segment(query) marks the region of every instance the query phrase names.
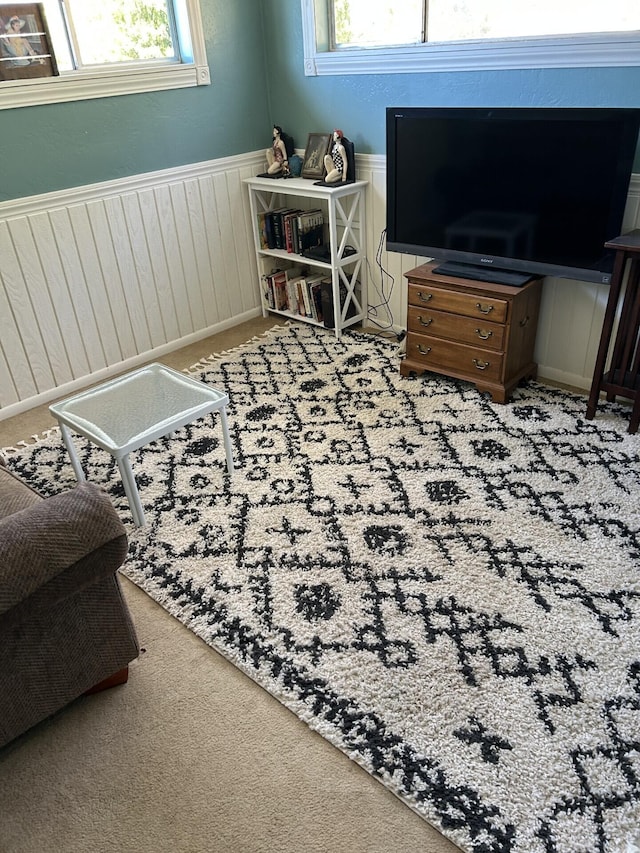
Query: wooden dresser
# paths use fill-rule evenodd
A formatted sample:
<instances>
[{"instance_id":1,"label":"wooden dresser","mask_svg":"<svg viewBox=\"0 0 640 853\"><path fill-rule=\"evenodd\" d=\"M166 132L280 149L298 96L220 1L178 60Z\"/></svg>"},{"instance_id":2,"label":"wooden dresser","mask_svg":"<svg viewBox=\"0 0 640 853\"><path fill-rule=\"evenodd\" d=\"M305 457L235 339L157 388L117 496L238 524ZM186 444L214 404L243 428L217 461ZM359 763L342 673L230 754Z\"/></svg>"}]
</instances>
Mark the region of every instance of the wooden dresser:
<instances>
[{"instance_id":1,"label":"wooden dresser","mask_svg":"<svg viewBox=\"0 0 640 853\"><path fill-rule=\"evenodd\" d=\"M431 371L474 383L480 391L490 393L493 402L505 403L519 382L536 376L537 366L533 359L542 283L538 278L521 287L516 287L451 277L432 273L436 263L427 263L405 274L408 280L408 327L406 356L401 365L401 375Z\"/></svg>"}]
</instances>

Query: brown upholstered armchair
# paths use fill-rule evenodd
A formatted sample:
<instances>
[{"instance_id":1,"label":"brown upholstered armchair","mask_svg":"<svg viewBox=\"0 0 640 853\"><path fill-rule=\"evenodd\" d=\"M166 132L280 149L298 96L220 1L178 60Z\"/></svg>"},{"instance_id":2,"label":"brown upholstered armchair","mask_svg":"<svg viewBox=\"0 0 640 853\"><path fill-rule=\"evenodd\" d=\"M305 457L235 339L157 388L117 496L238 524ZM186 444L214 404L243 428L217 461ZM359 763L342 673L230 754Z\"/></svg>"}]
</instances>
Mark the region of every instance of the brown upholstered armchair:
<instances>
[{"instance_id":1,"label":"brown upholstered armchair","mask_svg":"<svg viewBox=\"0 0 640 853\"><path fill-rule=\"evenodd\" d=\"M137 657L139 649L128 609L123 599L116 574L127 553L126 532L107 495L94 485L84 482L66 493L43 499L0 464L0 747L86 692L126 681L129 662Z\"/></svg>"}]
</instances>

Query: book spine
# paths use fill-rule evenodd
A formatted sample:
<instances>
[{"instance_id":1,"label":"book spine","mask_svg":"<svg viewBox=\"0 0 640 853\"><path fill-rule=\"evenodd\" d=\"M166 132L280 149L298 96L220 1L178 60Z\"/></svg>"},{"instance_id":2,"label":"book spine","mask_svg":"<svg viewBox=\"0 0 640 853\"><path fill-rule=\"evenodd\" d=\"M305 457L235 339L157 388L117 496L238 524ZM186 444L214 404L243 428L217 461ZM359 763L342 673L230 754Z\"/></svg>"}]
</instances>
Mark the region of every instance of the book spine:
<instances>
[{"instance_id":1,"label":"book spine","mask_svg":"<svg viewBox=\"0 0 640 853\"><path fill-rule=\"evenodd\" d=\"M274 211L273 218L273 230L274 244L273 248L278 249L284 249L284 238L282 222L282 214Z\"/></svg>"},{"instance_id":2,"label":"book spine","mask_svg":"<svg viewBox=\"0 0 640 853\"><path fill-rule=\"evenodd\" d=\"M304 252L307 248L318 246L323 244L323 224L317 224L301 234L300 243L301 252Z\"/></svg>"},{"instance_id":3,"label":"book spine","mask_svg":"<svg viewBox=\"0 0 640 853\"><path fill-rule=\"evenodd\" d=\"M304 316L308 317L312 317L311 304L310 302L309 287L306 279L302 281L302 298L304 309Z\"/></svg>"},{"instance_id":4,"label":"book spine","mask_svg":"<svg viewBox=\"0 0 640 853\"><path fill-rule=\"evenodd\" d=\"M293 224L299 211L293 211L284 216L284 241L287 252L292 253L294 252Z\"/></svg>"},{"instance_id":5,"label":"book spine","mask_svg":"<svg viewBox=\"0 0 640 853\"><path fill-rule=\"evenodd\" d=\"M321 282L318 282L312 286L312 296L315 309L315 318L319 322L323 322L322 297L322 287Z\"/></svg>"},{"instance_id":6,"label":"book spine","mask_svg":"<svg viewBox=\"0 0 640 853\"><path fill-rule=\"evenodd\" d=\"M273 226L274 215L272 211L265 212L265 232L267 244L267 249L275 249L275 239L274 235Z\"/></svg>"},{"instance_id":7,"label":"book spine","mask_svg":"<svg viewBox=\"0 0 640 853\"><path fill-rule=\"evenodd\" d=\"M301 317L306 317L306 304L305 300L306 282L305 278L300 278L297 283L297 302L298 312Z\"/></svg>"},{"instance_id":8,"label":"book spine","mask_svg":"<svg viewBox=\"0 0 640 853\"><path fill-rule=\"evenodd\" d=\"M263 295L264 301L268 308L273 309L275 308L275 303L273 285L272 276L263 276Z\"/></svg>"},{"instance_id":9,"label":"book spine","mask_svg":"<svg viewBox=\"0 0 640 853\"><path fill-rule=\"evenodd\" d=\"M288 309L291 313L298 314L298 290L297 281L292 281L288 283Z\"/></svg>"},{"instance_id":10,"label":"book spine","mask_svg":"<svg viewBox=\"0 0 640 853\"><path fill-rule=\"evenodd\" d=\"M287 310L288 306L288 303L286 291L286 277L284 273L278 273L273 279L274 294L275 308L278 310Z\"/></svg>"},{"instance_id":11,"label":"book spine","mask_svg":"<svg viewBox=\"0 0 640 853\"><path fill-rule=\"evenodd\" d=\"M298 218L297 216L293 216L291 222L292 232L292 236L293 252L300 255L300 243L299 239Z\"/></svg>"},{"instance_id":12,"label":"book spine","mask_svg":"<svg viewBox=\"0 0 640 853\"><path fill-rule=\"evenodd\" d=\"M284 239L286 251L290 253L292 252L291 225L291 217L287 216L284 220Z\"/></svg>"}]
</instances>

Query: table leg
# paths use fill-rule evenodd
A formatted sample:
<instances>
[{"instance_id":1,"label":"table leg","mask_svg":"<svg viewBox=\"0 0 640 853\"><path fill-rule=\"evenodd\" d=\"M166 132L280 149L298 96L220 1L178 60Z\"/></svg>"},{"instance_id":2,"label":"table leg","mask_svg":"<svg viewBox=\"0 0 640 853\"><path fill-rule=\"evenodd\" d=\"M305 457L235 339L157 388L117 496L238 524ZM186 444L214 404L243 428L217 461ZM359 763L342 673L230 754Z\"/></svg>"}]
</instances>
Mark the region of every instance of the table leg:
<instances>
[{"instance_id":1,"label":"table leg","mask_svg":"<svg viewBox=\"0 0 640 853\"><path fill-rule=\"evenodd\" d=\"M234 467L232 449L228 428L225 407L222 407L219 411L220 415L224 441L227 463L227 469L229 474L233 474Z\"/></svg>"},{"instance_id":2,"label":"table leg","mask_svg":"<svg viewBox=\"0 0 640 853\"><path fill-rule=\"evenodd\" d=\"M86 478L76 452L75 447L70 432L66 426L66 425L60 422L59 424L63 441L67 450L74 473L78 482L83 482Z\"/></svg>"},{"instance_id":3,"label":"table leg","mask_svg":"<svg viewBox=\"0 0 640 853\"><path fill-rule=\"evenodd\" d=\"M145 517L136 482L134 473L133 473L128 455L116 459L130 507L135 525L141 527L145 525Z\"/></svg>"}]
</instances>

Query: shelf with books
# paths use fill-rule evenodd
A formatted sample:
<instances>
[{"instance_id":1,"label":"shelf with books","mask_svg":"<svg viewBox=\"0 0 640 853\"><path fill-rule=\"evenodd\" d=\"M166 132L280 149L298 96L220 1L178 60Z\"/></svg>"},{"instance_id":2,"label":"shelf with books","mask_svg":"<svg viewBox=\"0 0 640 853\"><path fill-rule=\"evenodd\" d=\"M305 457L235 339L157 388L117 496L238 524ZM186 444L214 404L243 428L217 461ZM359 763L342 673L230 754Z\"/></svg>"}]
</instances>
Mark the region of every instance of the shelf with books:
<instances>
[{"instance_id":1,"label":"shelf with books","mask_svg":"<svg viewBox=\"0 0 640 853\"><path fill-rule=\"evenodd\" d=\"M320 185L303 178L256 178L245 179L248 186L263 314L271 312L334 329L338 339L344 328L364 320L366 315L365 286L366 260L365 231L365 181L356 181L350 184ZM286 301L282 297L282 281L288 288Z\"/></svg>"}]
</instances>

